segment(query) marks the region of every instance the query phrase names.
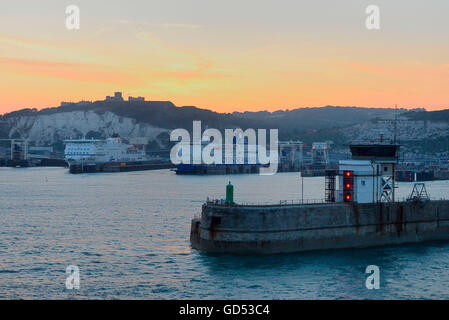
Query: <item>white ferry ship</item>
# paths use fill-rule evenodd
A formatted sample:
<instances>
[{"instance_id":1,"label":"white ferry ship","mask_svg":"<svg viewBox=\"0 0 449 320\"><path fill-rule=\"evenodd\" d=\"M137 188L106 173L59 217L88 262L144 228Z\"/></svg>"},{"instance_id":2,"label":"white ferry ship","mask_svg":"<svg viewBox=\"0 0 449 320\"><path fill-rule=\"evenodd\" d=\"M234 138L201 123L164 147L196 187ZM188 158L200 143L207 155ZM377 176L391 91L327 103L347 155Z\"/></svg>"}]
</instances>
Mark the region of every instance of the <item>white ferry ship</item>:
<instances>
[{"instance_id":1,"label":"white ferry ship","mask_svg":"<svg viewBox=\"0 0 449 320\"><path fill-rule=\"evenodd\" d=\"M65 158L67 162L72 163L84 162L97 163L113 162L132 161L143 161L148 160L144 151L140 150L134 146L123 143L119 137L114 137L104 140L85 139L69 140L64 141L66 145L65 150Z\"/></svg>"},{"instance_id":2,"label":"white ferry ship","mask_svg":"<svg viewBox=\"0 0 449 320\"><path fill-rule=\"evenodd\" d=\"M104 171L114 172L119 171L147 170L152 169L159 169L161 162L146 156L145 152L132 145L126 144L118 137L112 137L105 140L89 139L75 139L65 140L65 159L69 165L69 169L71 173L95 172Z\"/></svg>"}]
</instances>

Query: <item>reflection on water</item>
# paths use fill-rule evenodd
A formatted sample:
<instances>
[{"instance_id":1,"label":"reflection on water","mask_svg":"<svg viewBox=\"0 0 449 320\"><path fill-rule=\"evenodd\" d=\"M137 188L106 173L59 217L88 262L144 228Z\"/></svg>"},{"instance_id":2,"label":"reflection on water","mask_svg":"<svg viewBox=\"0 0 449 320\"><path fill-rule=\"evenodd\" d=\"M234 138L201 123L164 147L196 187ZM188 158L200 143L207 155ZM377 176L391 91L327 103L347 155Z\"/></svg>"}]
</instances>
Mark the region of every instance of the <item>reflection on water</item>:
<instances>
[{"instance_id":1,"label":"reflection on water","mask_svg":"<svg viewBox=\"0 0 449 320\"><path fill-rule=\"evenodd\" d=\"M250 256L205 254L191 249L189 241L190 221L194 214L200 214L202 202L207 198L223 198L226 183L231 180L235 187L236 202L277 202L281 200L298 200L302 190L299 175L294 173L283 173L272 176L247 175L231 176L177 176L168 170L128 173L69 175L64 169L50 168L6 169L0 167L0 217L3 225L0 231L0 298L136 298L151 299L196 298L219 299L331 299L449 298L447 283L449 276L445 266L449 261L449 241L394 247L323 251L306 253ZM305 178L305 199L323 198L325 181L321 178ZM381 290L366 290L366 265L379 265L381 273ZM65 290L66 268L70 264L80 268L80 291ZM446 197L449 181L427 182L427 188L432 197ZM413 183L400 183L398 197L405 197L412 191Z\"/></svg>"}]
</instances>

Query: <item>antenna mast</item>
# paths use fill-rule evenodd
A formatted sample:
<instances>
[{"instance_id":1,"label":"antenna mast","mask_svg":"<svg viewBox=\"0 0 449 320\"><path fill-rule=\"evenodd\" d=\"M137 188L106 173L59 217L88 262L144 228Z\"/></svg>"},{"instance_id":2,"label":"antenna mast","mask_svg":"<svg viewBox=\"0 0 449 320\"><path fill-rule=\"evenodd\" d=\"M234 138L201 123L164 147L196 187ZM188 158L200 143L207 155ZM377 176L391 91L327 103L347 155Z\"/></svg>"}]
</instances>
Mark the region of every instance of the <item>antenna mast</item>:
<instances>
[{"instance_id":1,"label":"antenna mast","mask_svg":"<svg viewBox=\"0 0 449 320\"><path fill-rule=\"evenodd\" d=\"M395 104L395 112L394 127L394 144L396 144L397 140L397 104Z\"/></svg>"}]
</instances>

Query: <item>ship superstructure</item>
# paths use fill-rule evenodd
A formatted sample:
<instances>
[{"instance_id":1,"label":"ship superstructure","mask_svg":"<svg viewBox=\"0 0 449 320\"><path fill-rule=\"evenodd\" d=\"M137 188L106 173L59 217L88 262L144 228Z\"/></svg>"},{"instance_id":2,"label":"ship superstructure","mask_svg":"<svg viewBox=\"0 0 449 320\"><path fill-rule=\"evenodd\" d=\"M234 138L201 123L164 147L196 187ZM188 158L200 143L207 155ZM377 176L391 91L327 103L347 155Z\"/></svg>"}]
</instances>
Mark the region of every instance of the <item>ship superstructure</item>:
<instances>
[{"instance_id":1,"label":"ship superstructure","mask_svg":"<svg viewBox=\"0 0 449 320\"><path fill-rule=\"evenodd\" d=\"M137 171L144 170L150 170L172 168L172 164L167 160L155 157L148 157L144 151L133 145L124 143L119 137L112 137L105 140L91 139L73 139L65 141L65 159L69 165L69 169L70 173L105 172Z\"/></svg>"},{"instance_id":2,"label":"ship superstructure","mask_svg":"<svg viewBox=\"0 0 449 320\"><path fill-rule=\"evenodd\" d=\"M225 174L258 173L260 168L264 166L259 160L258 154L261 153L269 156L270 151L261 145L249 145L247 141L242 140L240 145L235 141L231 144L219 144L212 147L208 146L210 138L206 136L201 143L186 144L185 147L189 150L189 158L187 163L182 163L177 165L176 170L176 174ZM220 159L219 163L206 163L202 157L205 148L209 148L210 154L219 154ZM180 158L183 153L179 152Z\"/></svg>"},{"instance_id":3,"label":"ship superstructure","mask_svg":"<svg viewBox=\"0 0 449 320\"><path fill-rule=\"evenodd\" d=\"M90 163L120 162L127 161L145 161L147 158L144 151L137 148L131 145L123 143L119 137L114 137L104 140L86 139L68 140L64 141L66 145L65 150L65 158L68 163L77 163L81 162Z\"/></svg>"}]
</instances>

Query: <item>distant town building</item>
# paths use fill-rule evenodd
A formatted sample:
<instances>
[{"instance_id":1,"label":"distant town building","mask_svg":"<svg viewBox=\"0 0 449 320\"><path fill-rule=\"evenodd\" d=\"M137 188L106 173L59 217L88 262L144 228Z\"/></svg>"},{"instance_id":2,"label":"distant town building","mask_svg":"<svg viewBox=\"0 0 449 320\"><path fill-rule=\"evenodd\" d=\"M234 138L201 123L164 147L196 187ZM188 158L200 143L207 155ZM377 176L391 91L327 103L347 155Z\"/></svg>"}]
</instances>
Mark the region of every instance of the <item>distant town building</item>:
<instances>
[{"instance_id":1,"label":"distant town building","mask_svg":"<svg viewBox=\"0 0 449 320\"><path fill-rule=\"evenodd\" d=\"M7 153L9 152L9 148L1 147L0 145L0 158L5 158Z\"/></svg>"},{"instance_id":2,"label":"distant town building","mask_svg":"<svg viewBox=\"0 0 449 320\"><path fill-rule=\"evenodd\" d=\"M122 92L116 92L115 91L114 96L106 96L106 97L104 101L109 101L120 102L124 101L123 97ZM61 104L59 105L63 106L61 107L74 105L81 106L85 106L89 105L93 103L92 101L81 101L77 102L61 102ZM133 102L144 102L146 98L142 97L135 97L129 96L128 101Z\"/></svg>"},{"instance_id":3,"label":"distant town building","mask_svg":"<svg viewBox=\"0 0 449 320\"><path fill-rule=\"evenodd\" d=\"M106 100L104 101L124 101L123 97L122 96L122 92L116 92L115 91L114 96L106 96Z\"/></svg>"},{"instance_id":4,"label":"distant town building","mask_svg":"<svg viewBox=\"0 0 449 320\"><path fill-rule=\"evenodd\" d=\"M301 141L279 141L279 154L280 162L283 164L298 165L302 165L304 160L304 152L303 154L304 143Z\"/></svg>"},{"instance_id":5,"label":"distant town building","mask_svg":"<svg viewBox=\"0 0 449 320\"><path fill-rule=\"evenodd\" d=\"M61 102L61 106L77 105L78 106L86 106L92 104L92 102L90 101L80 101L78 102Z\"/></svg>"},{"instance_id":6,"label":"distant town building","mask_svg":"<svg viewBox=\"0 0 449 320\"><path fill-rule=\"evenodd\" d=\"M89 105L93 103L90 101L81 101L76 104L80 106L86 105Z\"/></svg>"},{"instance_id":7,"label":"distant town building","mask_svg":"<svg viewBox=\"0 0 449 320\"><path fill-rule=\"evenodd\" d=\"M46 147L40 146L36 146L34 147L29 147L28 152L29 154L38 155L48 155L52 153L53 153L53 147Z\"/></svg>"},{"instance_id":8,"label":"distant town building","mask_svg":"<svg viewBox=\"0 0 449 320\"><path fill-rule=\"evenodd\" d=\"M329 163L329 153L328 155L329 143L327 142L314 142L312 145L312 162L313 164L322 165L328 165Z\"/></svg>"},{"instance_id":9,"label":"distant town building","mask_svg":"<svg viewBox=\"0 0 449 320\"><path fill-rule=\"evenodd\" d=\"M120 92L115 92L114 97L116 100L121 100L123 101L122 93Z\"/></svg>"},{"instance_id":10,"label":"distant town building","mask_svg":"<svg viewBox=\"0 0 449 320\"><path fill-rule=\"evenodd\" d=\"M135 97L129 96L128 101L131 102L144 102L145 100L145 98L143 97Z\"/></svg>"}]
</instances>

